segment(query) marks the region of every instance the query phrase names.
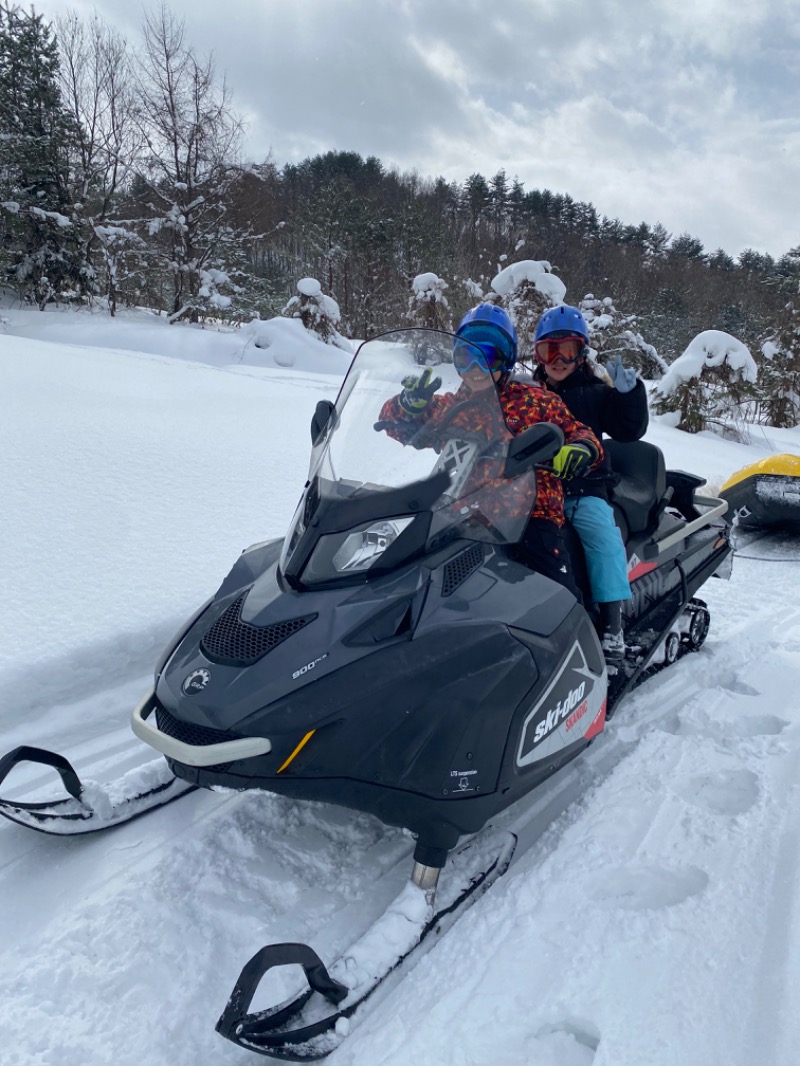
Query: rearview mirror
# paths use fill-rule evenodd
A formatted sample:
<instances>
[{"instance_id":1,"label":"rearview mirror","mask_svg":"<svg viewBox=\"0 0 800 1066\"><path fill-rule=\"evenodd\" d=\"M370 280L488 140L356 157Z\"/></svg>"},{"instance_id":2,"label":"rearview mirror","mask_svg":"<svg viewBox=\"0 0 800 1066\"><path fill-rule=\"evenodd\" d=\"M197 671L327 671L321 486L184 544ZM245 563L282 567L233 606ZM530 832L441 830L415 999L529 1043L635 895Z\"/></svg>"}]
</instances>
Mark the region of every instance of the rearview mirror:
<instances>
[{"instance_id":1,"label":"rearview mirror","mask_svg":"<svg viewBox=\"0 0 800 1066\"><path fill-rule=\"evenodd\" d=\"M317 404L311 422L311 432L312 446L315 445L324 433L335 410L335 405L329 400L320 400Z\"/></svg>"},{"instance_id":2,"label":"rearview mirror","mask_svg":"<svg viewBox=\"0 0 800 1066\"><path fill-rule=\"evenodd\" d=\"M553 457L564 444L564 434L560 427L551 423L540 423L530 427L515 437L508 445L504 473L505 477L515 477L539 464L545 463Z\"/></svg>"}]
</instances>

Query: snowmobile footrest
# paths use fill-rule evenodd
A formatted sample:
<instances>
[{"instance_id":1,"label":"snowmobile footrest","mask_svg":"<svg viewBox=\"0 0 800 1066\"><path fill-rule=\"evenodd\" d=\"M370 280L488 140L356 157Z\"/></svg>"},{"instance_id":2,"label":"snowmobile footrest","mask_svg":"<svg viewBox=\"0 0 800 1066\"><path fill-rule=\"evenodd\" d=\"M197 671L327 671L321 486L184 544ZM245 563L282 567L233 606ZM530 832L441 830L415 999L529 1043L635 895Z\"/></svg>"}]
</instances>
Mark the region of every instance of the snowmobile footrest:
<instances>
[{"instance_id":1,"label":"snowmobile footrest","mask_svg":"<svg viewBox=\"0 0 800 1066\"><path fill-rule=\"evenodd\" d=\"M50 752L43 747L29 747L26 743L22 745L0 759L0 786L5 779L20 762L37 762L44 766L52 766L53 770L58 771L62 784L69 794L79 800L83 791L80 779L73 768L73 764L61 754ZM0 799L0 803L6 802Z\"/></svg>"},{"instance_id":2,"label":"snowmobile footrest","mask_svg":"<svg viewBox=\"0 0 800 1066\"><path fill-rule=\"evenodd\" d=\"M80 835L120 825L194 790L195 786L176 778L161 759L154 772L151 763L144 767L145 775L138 779L134 770L113 784L113 796L102 786L82 781L70 762L58 753L30 746L20 746L0 758L0 785L18 764L29 763L54 769L60 777L67 796L53 800L33 802L0 798L0 816L28 828L52 835Z\"/></svg>"},{"instance_id":3,"label":"snowmobile footrest","mask_svg":"<svg viewBox=\"0 0 800 1066\"><path fill-rule=\"evenodd\" d=\"M331 977L323 962L310 946L298 943L282 943L264 947L252 957L243 969L216 1027L216 1031L221 1035L244 1047L296 1061L315 1059L322 1056L315 1054L292 1053L292 1048L284 1048L284 1042L290 1034L292 1045L301 1045L324 1032L330 1027L331 1022L329 1017L290 1033L275 1033L298 1014L315 991L336 1008L347 996L349 989ZM268 971L276 967L295 964L302 966L309 984L309 989L281 1006L252 1015L247 1014L258 984Z\"/></svg>"},{"instance_id":4,"label":"snowmobile footrest","mask_svg":"<svg viewBox=\"0 0 800 1066\"><path fill-rule=\"evenodd\" d=\"M506 830L486 830L452 857L450 875L444 886L436 913L431 906L408 922L407 943L391 958L352 989L333 978L313 949L303 944L287 943L267 946L254 955L243 969L215 1030L241 1047L275 1058L303 1063L324 1058L343 1042L362 1007L391 974L399 973L432 933L440 934L507 870L517 843L516 835ZM273 967L298 963L304 969L309 987L291 999L260 1012L247 1013L261 978ZM376 932L380 941L380 919L347 954L356 973L370 958ZM347 969L341 957L331 968L343 974ZM422 893L418 887L408 884L403 892ZM392 925L393 904L383 913ZM361 943L368 946L360 953Z\"/></svg>"},{"instance_id":5,"label":"snowmobile footrest","mask_svg":"<svg viewBox=\"0 0 800 1066\"><path fill-rule=\"evenodd\" d=\"M23 745L14 749L0 759L0 785L14 767L21 763L28 762L50 767L57 771L66 791L76 800L80 801L84 791L77 773L65 757L57 753L35 747ZM0 804L28 809L39 809L49 804L35 804L13 803L0 798Z\"/></svg>"}]
</instances>

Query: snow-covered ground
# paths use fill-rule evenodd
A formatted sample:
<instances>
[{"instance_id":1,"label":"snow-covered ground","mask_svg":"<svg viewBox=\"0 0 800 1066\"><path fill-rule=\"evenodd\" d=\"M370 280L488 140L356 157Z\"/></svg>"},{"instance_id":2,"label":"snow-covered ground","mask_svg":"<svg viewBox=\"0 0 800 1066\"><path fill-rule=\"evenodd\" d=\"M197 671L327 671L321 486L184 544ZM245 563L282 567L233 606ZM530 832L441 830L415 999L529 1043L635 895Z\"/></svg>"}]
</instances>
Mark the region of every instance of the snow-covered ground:
<instances>
[{"instance_id":1,"label":"snow-covered ground","mask_svg":"<svg viewBox=\"0 0 800 1066\"><path fill-rule=\"evenodd\" d=\"M527 849L502 880L414 967L329 1060L333 1066L718 1066L796 1066L800 1036L800 547L790 543L752 545L735 560L732 579L705 585L713 625L705 648L637 688L593 747L534 796ZM284 532L306 475L311 414L318 399L335 396L348 356L302 336L292 323L262 324L259 332L191 330L151 320L10 311L0 339L0 594L1 751L26 742L65 752L83 776L104 781L151 758L127 727L130 709L145 689L160 648L185 617L210 595L244 546ZM3 1066L187 1066L257 1061L217 1036L213 1028L242 965L259 946L274 941L308 941L327 961L359 933L404 884L414 842L364 815L267 796L197 793L107 834L69 840L46 837L5 822L0 827L0 1055ZM702 474L715 489L736 469L774 451L800 454L800 431L754 430L749 445L680 433L656 418L647 437L665 450L668 465ZM43 782L18 770L17 788Z\"/></svg>"}]
</instances>

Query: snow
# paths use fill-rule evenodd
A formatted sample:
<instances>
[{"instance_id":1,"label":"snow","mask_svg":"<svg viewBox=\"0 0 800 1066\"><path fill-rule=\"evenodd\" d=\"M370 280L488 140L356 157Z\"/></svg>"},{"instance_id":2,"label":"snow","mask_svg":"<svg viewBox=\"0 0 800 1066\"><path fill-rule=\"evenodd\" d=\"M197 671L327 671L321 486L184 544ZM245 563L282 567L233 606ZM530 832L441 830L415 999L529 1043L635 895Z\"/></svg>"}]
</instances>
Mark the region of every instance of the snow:
<instances>
[{"instance_id":1,"label":"snow","mask_svg":"<svg viewBox=\"0 0 800 1066\"><path fill-rule=\"evenodd\" d=\"M341 320L341 311L338 302L332 297L326 294L321 294L321 305L328 318L335 324L339 324Z\"/></svg>"},{"instance_id":2,"label":"snow","mask_svg":"<svg viewBox=\"0 0 800 1066\"><path fill-rule=\"evenodd\" d=\"M447 283L441 278L433 272L426 272L415 276L411 285L415 297L437 300L442 300L446 305L447 301L443 294L444 289L448 288Z\"/></svg>"},{"instance_id":3,"label":"snow","mask_svg":"<svg viewBox=\"0 0 800 1066\"><path fill-rule=\"evenodd\" d=\"M72 224L71 220L59 212L51 211L47 211L34 206L27 208L31 214L42 220L51 219L62 229L71 228Z\"/></svg>"},{"instance_id":4,"label":"snow","mask_svg":"<svg viewBox=\"0 0 800 1066\"><path fill-rule=\"evenodd\" d=\"M559 277L551 273L551 265L548 261L522 260L503 268L492 280L491 287L500 296L507 296L524 281L529 281L548 298L553 306L562 303L566 294L566 285Z\"/></svg>"},{"instance_id":5,"label":"snow","mask_svg":"<svg viewBox=\"0 0 800 1066\"><path fill-rule=\"evenodd\" d=\"M527 799L532 819L510 870L372 1010L328 1061L334 1066L483 1066L492 1062L520 1066L795 1066L800 1037L800 651L800 549L795 538L773 553L743 544L729 582L710 580L702 590L713 618L706 646L636 689L589 751ZM4 749L28 742L67 753L81 774L102 783L129 772L147 777L152 756L128 729L129 712L146 690L159 653L179 624L212 593L244 547L284 533L305 479L310 449L309 424L317 400L334 397L349 359L286 318L234 330L173 326L145 312L111 321L103 315L10 310L0 339L0 483L2 583L0 673ZM244 962L266 942L307 941L329 963L399 895L395 915L415 918L418 900L404 891L413 841L363 814L266 795L198 792L105 835L69 840L41 836L4 821L0 827L0 1025L3 1066L183 1066L243 1064L249 1055L216 1036L214 1026ZM800 430L753 429L750 444L676 431L667 418L654 418L646 438L663 448L669 466L704 475L712 492L737 469L773 453L800 454ZM54 775L18 768L1 790L56 789ZM256 1010L298 988L292 973L276 975Z\"/></svg>"},{"instance_id":6,"label":"snow","mask_svg":"<svg viewBox=\"0 0 800 1066\"><path fill-rule=\"evenodd\" d=\"M320 283L315 278L303 278L296 285L298 295L291 298L283 309L282 314L299 320L305 334L306 329L313 331L317 338L339 348L352 356L352 348L350 342L340 334L336 328L341 322L341 310L336 300L322 292ZM279 365L292 365L283 362Z\"/></svg>"},{"instance_id":7,"label":"snow","mask_svg":"<svg viewBox=\"0 0 800 1066\"><path fill-rule=\"evenodd\" d=\"M318 280L311 278L304 278L297 282L297 289L300 294L312 298L322 296L322 291L321 286Z\"/></svg>"},{"instance_id":8,"label":"snow","mask_svg":"<svg viewBox=\"0 0 800 1066\"><path fill-rule=\"evenodd\" d=\"M767 340L761 345L761 350L766 359L772 360L781 353L781 347L773 341Z\"/></svg>"},{"instance_id":9,"label":"snow","mask_svg":"<svg viewBox=\"0 0 800 1066\"><path fill-rule=\"evenodd\" d=\"M745 344L728 333L718 330L704 330L693 339L682 354L670 366L667 372L657 385L658 391L663 396L671 395L680 384L700 378L704 369L726 365L745 381L755 382L757 375L757 366L749 350Z\"/></svg>"}]
</instances>

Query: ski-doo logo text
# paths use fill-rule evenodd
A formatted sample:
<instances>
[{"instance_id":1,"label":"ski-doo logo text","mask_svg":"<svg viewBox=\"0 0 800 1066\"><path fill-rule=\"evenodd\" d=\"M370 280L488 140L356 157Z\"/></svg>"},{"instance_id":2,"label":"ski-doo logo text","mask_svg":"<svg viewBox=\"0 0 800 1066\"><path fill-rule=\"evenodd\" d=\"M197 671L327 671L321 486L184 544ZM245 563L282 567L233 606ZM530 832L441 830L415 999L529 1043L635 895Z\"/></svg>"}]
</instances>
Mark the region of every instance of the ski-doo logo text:
<instances>
[{"instance_id":1,"label":"ski-doo logo text","mask_svg":"<svg viewBox=\"0 0 800 1066\"><path fill-rule=\"evenodd\" d=\"M577 723L588 711L588 701L584 701L570 717L566 720L566 731L570 731Z\"/></svg>"},{"instance_id":2,"label":"ski-doo logo text","mask_svg":"<svg viewBox=\"0 0 800 1066\"><path fill-rule=\"evenodd\" d=\"M586 683L582 682L578 687L570 691L568 695L549 711L544 719L537 724L533 740L534 745L538 743L558 726L570 713L582 699L586 688Z\"/></svg>"},{"instance_id":3,"label":"ski-doo logo text","mask_svg":"<svg viewBox=\"0 0 800 1066\"><path fill-rule=\"evenodd\" d=\"M183 694L192 695L200 692L209 684L211 677L210 671L204 668L200 668L189 674L184 680L182 687Z\"/></svg>"},{"instance_id":4,"label":"ski-doo logo text","mask_svg":"<svg viewBox=\"0 0 800 1066\"><path fill-rule=\"evenodd\" d=\"M324 653L324 654L292 673L292 679L296 679L304 675L315 668L322 661L327 658L329 653Z\"/></svg>"},{"instance_id":5,"label":"ski-doo logo text","mask_svg":"<svg viewBox=\"0 0 800 1066\"><path fill-rule=\"evenodd\" d=\"M606 678L589 667L582 645L576 640L557 670L551 682L530 707L522 724L516 756L516 765L521 768L533 765L575 742L577 733L581 732L578 723L587 719L591 721L601 708L606 689Z\"/></svg>"}]
</instances>

